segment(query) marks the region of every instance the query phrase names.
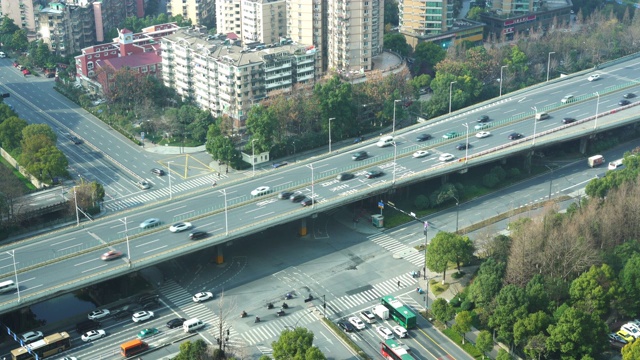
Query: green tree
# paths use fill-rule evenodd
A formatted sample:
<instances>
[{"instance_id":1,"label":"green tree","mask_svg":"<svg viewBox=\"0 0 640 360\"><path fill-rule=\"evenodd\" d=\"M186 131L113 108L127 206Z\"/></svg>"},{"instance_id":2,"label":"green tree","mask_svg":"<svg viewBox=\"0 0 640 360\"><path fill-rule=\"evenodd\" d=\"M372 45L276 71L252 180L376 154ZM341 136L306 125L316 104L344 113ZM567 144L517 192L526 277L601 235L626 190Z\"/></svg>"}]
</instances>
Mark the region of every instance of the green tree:
<instances>
[{"instance_id":1,"label":"green tree","mask_svg":"<svg viewBox=\"0 0 640 360\"><path fill-rule=\"evenodd\" d=\"M477 276L468 288L468 299L481 306L489 304L499 292L502 286L503 279L505 272L506 264L502 262L497 262L494 258L490 257L480 265Z\"/></svg>"},{"instance_id":2,"label":"green tree","mask_svg":"<svg viewBox=\"0 0 640 360\"><path fill-rule=\"evenodd\" d=\"M473 319L471 312L467 311L461 311L456 315L455 319L455 323L452 328L462 336L463 346L465 342L465 334L471 330Z\"/></svg>"},{"instance_id":3,"label":"green tree","mask_svg":"<svg viewBox=\"0 0 640 360\"><path fill-rule=\"evenodd\" d=\"M635 341L627 345L622 348L622 360L635 360L640 359L640 341Z\"/></svg>"},{"instance_id":4,"label":"green tree","mask_svg":"<svg viewBox=\"0 0 640 360\"><path fill-rule=\"evenodd\" d=\"M514 325L518 320L527 316L528 301L524 290L515 285L510 284L502 288L492 304L493 311L489 317L489 326L497 330L497 337L508 343L512 343L514 340L513 331Z\"/></svg>"},{"instance_id":5,"label":"green tree","mask_svg":"<svg viewBox=\"0 0 640 360\"><path fill-rule=\"evenodd\" d=\"M396 0L384 0L384 24L391 24L397 26L399 23L399 9L398 4Z\"/></svg>"},{"instance_id":6,"label":"green tree","mask_svg":"<svg viewBox=\"0 0 640 360\"><path fill-rule=\"evenodd\" d=\"M513 359L511 355L505 350L504 349L500 349L496 358L496 360L511 360Z\"/></svg>"},{"instance_id":7,"label":"green tree","mask_svg":"<svg viewBox=\"0 0 640 360\"><path fill-rule=\"evenodd\" d=\"M453 250L451 257L451 262L455 262L457 267L458 273L460 273L462 264L469 264L474 257L475 247L472 241L466 236L457 235L452 238L453 242L452 244Z\"/></svg>"},{"instance_id":8,"label":"green tree","mask_svg":"<svg viewBox=\"0 0 640 360\"><path fill-rule=\"evenodd\" d=\"M54 146L48 146L40 149L34 154L22 154L21 160L24 160L22 165L26 168L29 173L33 175L41 181L47 181L52 180L56 177L64 177L68 176L67 165L68 167L68 161L64 153Z\"/></svg>"},{"instance_id":9,"label":"green tree","mask_svg":"<svg viewBox=\"0 0 640 360\"><path fill-rule=\"evenodd\" d=\"M395 51L401 55L401 56L405 57L409 55L411 51L411 47L407 44L405 36L399 33L385 33L383 40L383 45L385 49L389 49Z\"/></svg>"},{"instance_id":10,"label":"green tree","mask_svg":"<svg viewBox=\"0 0 640 360\"><path fill-rule=\"evenodd\" d=\"M548 338L549 337L542 333L540 333L531 337L530 337L524 349L525 354L530 358L540 359L540 358L548 353L546 343Z\"/></svg>"},{"instance_id":11,"label":"green tree","mask_svg":"<svg viewBox=\"0 0 640 360\"><path fill-rule=\"evenodd\" d=\"M12 37L11 40L11 47L17 50L22 50L27 48L29 43L26 31L23 29L21 29L14 32Z\"/></svg>"},{"instance_id":12,"label":"green tree","mask_svg":"<svg viewBox=\"0 0 640 360\"><path fill-rule=\"evenodd\" d=\"M453 242L453 238L457 235L451 233L439 231L428 246L426 252L426 265L429 270L436 272L443 272L443 284L446 279L446 272L448 264L454 253Z\"/></svg>"},{"instance_id":13,"label":"green tree","mask_svg":"<svg viewBox=\"0 0 640 360\"><path fill-rule=\"evenodd\" d=\"M435 319L443 323L447 326L447 322L453 319L455 314L455 310L445 299L441 298L437 298L432 304L431 311Z\"/></svg>"},{"instance_id":14,"label":"green tree","mask_svg":"<svg viewBox=\"0 0 640 360\"><path fill-rule=\"evenodd\" d=\"M334 76L325 83L316 84L313 91L314 97L319 104L322 122L322 130L328 133L328 119L332 118L336 119L331 122L331 131L333 139L340 139L357 134L358 128L355 103L353 96L353 86L349 83L342 82L338 76Z\"/></svg>"},{"instance_id":15,"label":"green tree","mask_svg":"<svg viewBox=\"0 0 640 360\"><path fill-rule=\"evenodd\" d=\"M430 199L426 196L421 194L416 197L414 201L414 206L419 210L423 210L428 208L430 203L429 200Z\"/></svg>"},{"instance_id":16,"label":"green tree","mask_svg":"<svg viewBox=\"0 0 640 360\"><path fill-rule=\"evenodd\" d=\"M417 44L414 53L414 62L411 69L413 74L418 75L428 73L433 73L435 65L444 59L446 55L446 50L434 42L422 42Z\"/></svg>"},{"instance_id":17,"label":"green tree","mask_svg":"<svg viewBox=\"0 0 640 360\"><path fill-rule=\"evenodd\" d=\"M298 327L293 330L286 329L282 331L278 340L273 342L272 341L273 357L276 360L287 360L291 359L308 360L321 360L326 358L318 349L313 346L313 342L314 334L305 328Z\"/></svg>"},{"instance_id":18,"label":"green tree","mask_svg":"<svg viewBox=\"0 0 640 360\"><path fill-rule=\"evenodd\" d=\"M5 35L13 35L16 31L20 30L20 27L16 25L12 18L11 18L6 15L5 14L2 18L2 22L0 24L0 34Z\"/></svg>"},{"instance_id":19,"label":"green tree","mask_svg":"<svg viewBox=\"0 0 640 360\"><path fill-rule=\"evenodd\" d=\"M573 307L569 307L561 316L556 325L550 325L548 329L549 337L547 340L547 348L552 351L559 353L561 359L581 359L585 356L595 356L601 354L607 349L608 345L607 333L608 331L606 324L594 313L588 313Z\"/></svg>"},{"instance_id":20,"label":"green tree","mask_svg":"<svg viewBox=\"0 0 640 360\"><path fill-rule=\"evenodd\" d=\"M528 282L525 289L529 305L528 309L529 313L534 313L540 311L548 311L550 305L550 301L547 289L545 287L543 275L537 274Z\"/></svg>"},{"instance_id":21,"label":"green tree","mask_svg":"<svg viewBox=\"0 0 640 360\"><path fill-rule=\"evenodd\" d=\"M0 124L0 143L3 148L11 153L14 150L19 148L22 137L22 131L28 124L26 121L20 118L13 116L8 118Z\"/></svg>"},{"instance_id":22,"label":"green tree","mask_svg":"<svg viewBox=\"0 0 640 360\"><path fill-rule=\"evenodd\" d=\"M173 360L205 360L209 359L207 352L207 344L201 339L199 339L194 342L188 341L182 343L179 348L180 350L179 354Z\"/></svg>"},{"instance_id":23,"label":"green tree","mask_svg":"<svg viewBox=\"0 0 640 360\"><path fill-rule=\"evenodd\" d=\"M257 154L265 151L269 151L275 145L278 132L278 120L269 109L261 105L253 106L248 113L246 124L248 131L251 135L251 141L255 140L253 145ZM246 147L251 150L251 142L249 142Z\"/></svg>"},{"instance_id":24,"label":"green tree","mask_svg":"<svg viewBox=\"0 0 640 360\"><path fill-rule=\"evenodd\" d=\"M485 10L479 7L472 7L468 12L466 18L469 19L477 21L481 20L480 19L480 13L481 15L484 11Z\"/></svg>"},{"instance_id":25,"label":"green tree","mask_svg":"<svg viewBox=\"0 0 640 360\"><path fill-rule=\"evenodd\" d=\"M553 323L553 319L547 314L541 311L535 313L529 314L525 317L517 320L513 329L514 341L516 345L522 345L527 343L530 338L543 332Z\"/></svg>"},{"instance_id":26,"label":"green tree","mask_svg":"<svg viewBox=\"0 0 640 360\"><path fill-rule=\"evenodd\" d=\"M43 124L31 124L23 128L22 133L22 139L28 138L32 136L39 135L43 135L50 140L51 144L55 144L57 140L57 136L53 130L49 125Z\"/></svg>"},{"instance_id":27,"label":"green tree","mask_svg":"<svg viewBox=\"0 0 640 360\"><path fill-rule=\"evenodd\" d=\"M485 330L483 330L479 332L479 333L476 340L476 347L482 354L484 360L486 353L492 350L494 345L492 335L489 331Z\"/></svg>"},{"instance_id":28,"label":"green tree","mask_svg":"<svg viewBox=\"0 0 640 360\"><path fill-rule=\"evenodd\" d=\"M575 307L581 308L583 311L593 313L598 316L604 315L608 310L611 302L619 289L615 275L610 266L604 264L599 267L593 266L586 272L582 274L576 279L572 281L570 289L570 295Z\"/></svg>"},{"instance_id":29,"label":"green tree","mask_svg":"<svg viewBox=\"0 0 640 360\"><path fill-rule=\"evenodd\" d=\"M640 307L640 254L635 253L624 263L624 267L620 273L619 277L620 279L620 286L623 291L624 301L621 301L627 305L624 307L626 315L632 317L637 315L637 311Z\"/></svg>"}]
</instances>

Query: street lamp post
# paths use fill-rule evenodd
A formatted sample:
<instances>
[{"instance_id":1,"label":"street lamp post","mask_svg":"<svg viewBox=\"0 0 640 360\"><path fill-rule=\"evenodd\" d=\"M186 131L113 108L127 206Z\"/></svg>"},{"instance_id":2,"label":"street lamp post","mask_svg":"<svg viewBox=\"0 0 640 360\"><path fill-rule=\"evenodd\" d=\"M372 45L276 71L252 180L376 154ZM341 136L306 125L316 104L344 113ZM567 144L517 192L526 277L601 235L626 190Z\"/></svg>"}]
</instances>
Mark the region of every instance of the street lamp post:
<instances>
[{"instance_id":1,"label":"street lamp post","mask_svg":"<svg viewBox=\"0 0 640 360\"><path fill-rule=\"evenodd\" d=\"M219 191L222 193L223 193L224 197L225 211L225 235L228 235L228 209L227 198L226 189L223 189Z\"/></svg>"},{"instance_id":2,"label":"street lamp post","mask_svg":"<svg viewBox=\"0 0 640 360\"><path fill-rule=\"evenodd\" d=\"M537 108L538 107L534 106L532 108L534 111L534 128L533 135L532 146L535 145L535 140L536 132L537 122L538 122L536 118L537 112Z\"/></svg>"},{"instance_id":3,"label":"street lamp post","mask_svg":"<svg viewBox=\"0 0 640 360\"><path fill-rule=\"evenodd\" d=\"M294 162L296 162L296 150L295 141L293 141L293 145L294 151L293 156L294 154Z\"/></svg>"},{"instance_id":4,"label":"street lamp post","mask_svg":"<svg viewBox=\"0 0 640 360\"><path fill-rule=\"evenodd\" d=\"M312 203L312 208L316 207L315 206L315 201L314 182L314 173L313 164L308 164L307 167L309 167L311 170L311 179L312 191L311 195Z\"/></svg>"},{"instance_id":5,"label":"street lamp post","mask_svg":"<svg viewBox=\"0 0 640 360\"><path fill-rule=\"evenodd\" d=\"M167 163L168 171L169 185L169 189L170 201L172 198L172 191L171 180L171 176L170 163L174 161L168 161Z\"/></svg>"},{"instance_id":6,"label":"street lamp post","mask_svg":"<svg viewBox=\"0 0 640 360\"><path fill-rule=\"evenodd\" d=\"M332 151L332 147L331 130L331 121L336 119L334 118L329 118L329 149L329 153L333 152Z\"/></svg>"},{"instance_id":7,"label":"street lamp post","mask_svg":"<svg viewBox=\"0 0 640 360\"><path fill-rule=\"evenodd\" d=\"M509 66L507 65L503 65L505 66L501 66L500 73L500 98L502 95L502 91L503 75L503 69Z\"/></svg>"},{"instance_id":8,"label":"street lamp post","mask_svg":"<svg viewBox=\"0 0 640 360\"><path fill-rule=\"evenodd\" d=\"M450 82L450 89L449 106L449 113L451 113L452 101L452 85L458 81L452 81L454 82Z\"/></svg>"},{"instance_id":9,"label":"street lamp post","mask_svg":"<svg viewBox=\"0 0 640 360\"><path fill-rule=\"evenodd\" d=\"M594 93L597 95L597 101L595 117L594 127L594 131L597 127L598 114L599 108L599 101L600 97L599 92Z\"/></svg>"},{"instance_id":10,"label":"street lamp post","mask_svg":"<svg viewBox=\"0 0 640 360\"><path fill-rule=\"evenodd\" d=\"M395 134L396 118L396 104L402 100L396 99L398 100L394 100L393 120L392 129L392 136L396 135Z\"/></svg>"},{"instance_id":11,"label":"street lamp post","mask_svg":"<svg viewBox=\"0 0 640 360\"><path fill-rule=\"evenodd\" d=\"M18 298L18 302L22 301L21 300L20 294L18 277L16 264L15 255L15 249L12 249L11 252L7 251L6 253L11 256L12 256L14 269L15 279L16 286Z\"/></svg>"},{"instance_id":12,"label":"street lamp post","mask_svg":"<svg viewBox=\"0 0 640 360\"><path fill-rule=\"evenodd\" d=\"M425 242L424 245L425 254L424 258L423 277L426 281L427 278L426 273L427 260L426 259L428 240L428 228L429 226L428 221L425 220L424 225Z\"/></svg>"},{"instance_id":13,"label":"street lamp post","mask_svg":"<svg viewBox=\"0 0 640 360\"><path fill-rule=\"evenodd\" d=\"M454 198L456 199L456 233L458 232L459 228L459 202L458 198Z\"/></svg>"},{"instance_id":14,"label":"street lamp post","mask_svg":"<svg viewBox=\"0 0 640 360\"><path fill-rule=\"evenodd\" d=\"M552 191L553 172L553 170L554 169L547 165L545 165L550 171L551 173L549 185L549 193L548 197L549 201L551 199Z\"/></svg>"},{"instance_id":15,"label":"street lamp post","mask_svg":"<svg viewBox=\"0 0 640 360\"><path fill-rule=\"evenodd\" d=\"M462 125L466 127L466 136L465 155L465 164L467 163L468 159L469 138L469 127L468 123L465 123Z\"/></svg>"},{"instance_id":16,"label":"street lamp post","mask_svg":"<svg viewBox=\"0 0 640 360\"><path fill-rule=\"evenodd\" d=\"M253 139L251 140L252 150L252 177L255 176L255 154L254 141L258 139Z\"/></svg>"},{"instance_id":17,"label":"street lamp post","mask_svg":"<svg viewBox=\"0 0 640 360\"><path fill-rule=\"evenodd\" d=\"M548 83L549 79L550 62L550 56L553 54L555 54L555 52L549 52L548 55L548 59L547 74L547 78L546 80Z\"/></svg>"},{"instance_id":18,"label":"street lamp post","mask_svg":"<svg viewBox=\"0 0 640 360\"><path fill-rule=\"evenodd\" d=\"M127 257L129 265L130 266L131 266L131 262L130 247L128 233L127 217L125 215L124 220L122 219L117 219L120 221L124 223L125 229L125 235L127 246Z\"/></svg>"},{"instance_id":19,"label":"street lamp post","mask_svg":"<svg viewBox=\"0 0 640 360\"><path fill-rule=\"evenodd\" d=\"M392 184L395 185L396 179L396 169L397 151L397 145L395 141L392 143L394 147L394 151L393 170L393 177Z\"/></svg>"},{"instance_id":20,"label":"street lamp post","mask_svg":"<svg viewBox=\"0 0 640 360\"><path fill-rule=\"evenodd\" d=\"M73 187L74 194L75 210L76 214L77 226L79 226L79 213L77 201L77 197L76 186Z\"/></svg>"}]
</instances>

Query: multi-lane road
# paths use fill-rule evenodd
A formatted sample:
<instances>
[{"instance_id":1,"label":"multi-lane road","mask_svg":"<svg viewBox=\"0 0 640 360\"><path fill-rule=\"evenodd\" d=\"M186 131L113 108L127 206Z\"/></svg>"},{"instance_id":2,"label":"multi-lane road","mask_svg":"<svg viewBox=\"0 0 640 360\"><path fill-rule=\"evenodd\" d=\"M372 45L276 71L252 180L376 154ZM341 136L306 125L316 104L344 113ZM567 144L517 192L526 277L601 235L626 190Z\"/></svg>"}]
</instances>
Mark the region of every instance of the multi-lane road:
<instances>
[{"instance_id":1,"label":"multi-lane road","mask_svg":"<svg viewBox=\"0 0 640 360\"><path fill-rule=\"evenodd\" d=\"M535 127L537 134L563 126L561 119L569 116L579 119L594 115L598 97L548 110L552 118L533 122L531 106L539 111L560 105L560 99L568 93L578 97L599 91L599 113L619 108L618 102L623 93L640 93L640 87L616 88L616 84L631 82L627 76L640 68L638 61L629 61L599 70L601 77L598 81L588 82L586 74L513 95L507 94L502 99L419 128L407 129L396 134L396 146L379 148L372 144L364 144L359 150L368 151L369 159L354 162L349 154L343 153L314 159L310 162L288 166L258 177L224 187L209 189L184 197L142 208L122 215L122 219L111 217L84 224L81 230L69 229L43 237L4 246L3 251L15 251L20 283L21 303L17 294L3 296L2 312L63 291L81 287L89 283L112 277L182 254L192 252L281 223L304 217L377 192L388 190L394 181L398 184L423 179L460 168L465 165L461 161L446 163L438 160L439 155L446 152L452 153L458 158L465 156L465 151L456 150L454 145L467 140L464 136L442 143L442 135L453 130L466 135L466 123L472 130L478 116L489 115L491 136L481 139L469 136L470 165L479 160L473 155L510 144L507 135L516 132L532 138ZM194 242L187 241L185 234L173 234L164 229L139 234L138 223L153 216L166 224L189 218L199 229L209 231L209 239ZM276 191L296 189L318 200L315 210L275 198ZM629 120L638 116L637 107L632 107L598 119L598 127ZM536 138L536 144L543 144L546 138L573 132L583 134L593 129L595 121L576 123L560 132ZM513 147L507 147L484 156L504 157L513 152L530 149L534 142L531 138ZM126 252L127 257L109 263L99 260L100 254L109 249ZM0 262L6 278L12 277L13 257L5 256ZM363 175L368 167L380 168L386 174L376 179L365 179ZM270 186L271 193L253 198L249 192L260 186ZM342 182L335 179L335 175L345 171L352 171L357 178ZM410 155L418 148L428 148L431 155L416 160ZM417 143L416 136L422 133L430 133L435 139ZM521 121L504 122L507 117L522 118L524 114L530 114ZM129 241L124 241L126 228ZM129 266L127 258L132 260L133 266Z\"/></svg>"}]
</instances>

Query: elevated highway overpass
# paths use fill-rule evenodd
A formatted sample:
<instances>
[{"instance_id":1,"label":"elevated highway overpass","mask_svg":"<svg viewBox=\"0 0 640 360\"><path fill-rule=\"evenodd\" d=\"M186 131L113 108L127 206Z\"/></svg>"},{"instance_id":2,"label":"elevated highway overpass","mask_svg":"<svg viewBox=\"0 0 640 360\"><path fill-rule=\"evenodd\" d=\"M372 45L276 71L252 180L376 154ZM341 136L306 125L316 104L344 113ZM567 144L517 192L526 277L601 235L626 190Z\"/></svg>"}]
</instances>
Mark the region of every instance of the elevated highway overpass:
<instances>
[{"instance_id":1,"label":"elevated highway overpass","mask_svg":"<svg viewBox=\"0 0 640 360\"><path fill-rule=\"evenodd\" d=\"M586 79L594 70L506 95L473 107L396 132L396 146L377 148L373 140L339 153L328 154L284 167L252 178L249 171L243 181L186 195L87 223L3 246L0 253L0 280L17 279L20 292L0 295L0 312L6 312L101 281L126 274L166 260L249 235L275 225L311 217L316 214L399 187L462 170L469 167L574 139L586 139L607 129L636 124L640 118L640 83L638 78L629 78L640 73L640 58L632 57L599 68L600 80L591 82ZM188 241L186 233L170 233L167 226L178 221L191 221L197 229L209 232L210 236L204 240ZM277 193L284 190L297 190L317 200L316 205L307 207L276 198ZM475 138L477 120L480 115L489 115L491 136L484 138ZM111 248L126 253L123 258L109 262L100 261L100 255ZM147 218L159 218L163 224L153 229L140 229L137 225ZM370 167L382 170L386 174L376 179L366 179L363 175ZM251 196L250 192L260 186L270 186L271 193L261 196ZM358 150L367 151L370 157L361 161L351 160L351 154ZM334 178L341 172L353 172L355 179L340 182ZM534 112L547 111L551 117L541 121L534 121ZM629 105L619 105L622 94L635 93ZM418 149L427 149L431 155L416 159L411 155ZM452 153L456 158L448 163L438 160L441 153ZM424 133L430 133L434 139L418 143L416 136ZM454 145L468 141L471 149L458 151ZM454 130L461 135L453 139L444 139L443 135ZM520 140L508 140L508 135L515 132L524 134ZM563 105L561 98L573 94L575 101ZM575 122L568 124L561 122L564 117L576 118Z\"/></svg>"}]
</instances>

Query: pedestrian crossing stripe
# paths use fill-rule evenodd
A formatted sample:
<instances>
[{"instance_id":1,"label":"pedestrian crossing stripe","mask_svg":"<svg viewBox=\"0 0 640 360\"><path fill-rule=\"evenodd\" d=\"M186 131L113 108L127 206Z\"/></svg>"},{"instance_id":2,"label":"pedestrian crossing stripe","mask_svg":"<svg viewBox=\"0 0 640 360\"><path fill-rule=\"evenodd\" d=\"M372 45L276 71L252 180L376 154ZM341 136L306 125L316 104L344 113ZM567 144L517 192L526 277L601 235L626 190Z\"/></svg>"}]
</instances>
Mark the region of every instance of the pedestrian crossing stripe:
<instances>
[{"instance_id":1,"label":"pedestrian crossing stripe","mask_svg":"<svg viewBox=\"0 0 640 360\"><path fill-rule=\"evenodd\" d=\"M402 243L386 234L376 234L368 237L369 239L378 245L382 247L390 252L395 254L402 253L402 258L417 266L422 267L424 266L424 253L416 250Z\"/></svg>"},{"instance_id":2,"label":"pedestrian crossing stripe","mask_svg":"<svg viewBox=\"0 0 640 360\"><path fill-rule=\"evenodd\" d=\"M274 320L266 322L248 331L242 333L241 335L247 344L254 345L270 339L275 339L279 337L283 330L288 329L292 329L299 326L303 326L318 320L316 317L303 315L298 316L294 315L287 316Z\"/></svg>"}]
</instances>

